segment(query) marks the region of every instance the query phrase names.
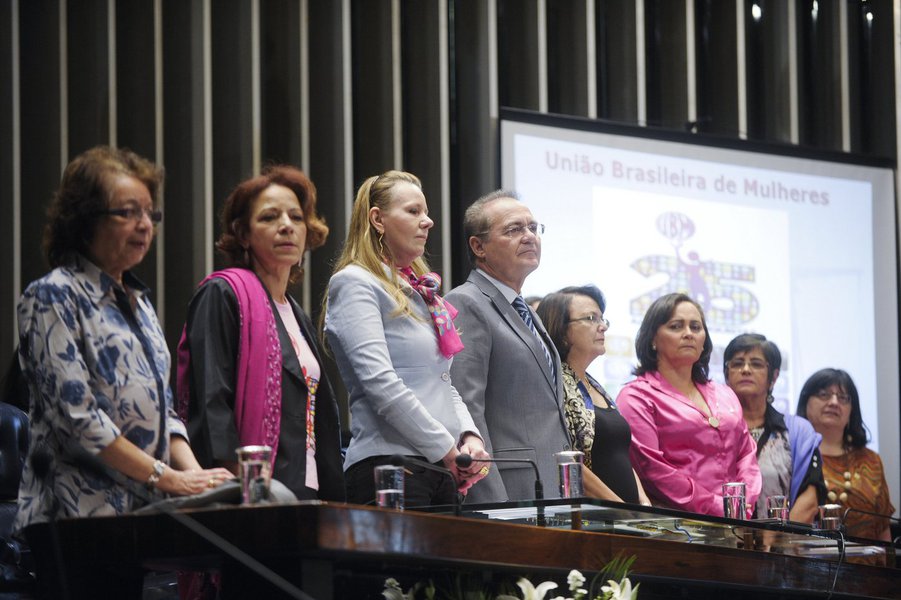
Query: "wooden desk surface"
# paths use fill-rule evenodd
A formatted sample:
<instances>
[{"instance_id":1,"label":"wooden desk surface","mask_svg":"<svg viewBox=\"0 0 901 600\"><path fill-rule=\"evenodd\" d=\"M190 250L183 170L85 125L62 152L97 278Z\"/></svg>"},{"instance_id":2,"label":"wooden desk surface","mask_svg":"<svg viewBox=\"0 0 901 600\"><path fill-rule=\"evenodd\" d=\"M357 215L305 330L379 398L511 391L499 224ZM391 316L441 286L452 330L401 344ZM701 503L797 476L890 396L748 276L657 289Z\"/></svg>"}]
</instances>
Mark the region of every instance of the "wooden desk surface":
<instances>
[{"instance_id":1,"label":"wooden desk surface","mask_svg":"<svg viewBox=\"0 0 901 600\"><path fill-rule=\"evenodd\" d=\"M192 510L185 513L264 563L339 560L348 564L377 560L383 564L410 564L509 569L525 572L578 569L584 572L596 571L618 553L637 557L632 570L635 575L733 587L748 586L774 592L826 593L830 589L838 567L836 562L779 554L612 534L543 528L502 522L412 512L396 512L354 505L319 503L299 503L286 505ZM165 514L63 520L58 523L60 546L68 570L113 568L126 565L155 569L222 565L222 553ZM871 598L901 598L901 570L843 563L837 580L836 593Z\"/></svg>"}]
</instances>

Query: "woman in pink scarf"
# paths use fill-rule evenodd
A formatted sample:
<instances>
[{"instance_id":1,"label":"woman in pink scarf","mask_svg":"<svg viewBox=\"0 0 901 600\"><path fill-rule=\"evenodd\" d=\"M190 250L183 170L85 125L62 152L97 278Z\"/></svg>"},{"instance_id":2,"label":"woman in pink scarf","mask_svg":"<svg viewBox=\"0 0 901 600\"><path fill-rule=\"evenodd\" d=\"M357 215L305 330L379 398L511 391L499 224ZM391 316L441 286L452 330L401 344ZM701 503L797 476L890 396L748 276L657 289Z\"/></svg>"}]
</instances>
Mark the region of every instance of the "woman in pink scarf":
<instances>
[{"instance_id":1,"label":"woman in pink scarf","mask_svg":"<svg viewBox=\"0 0 901 600\"><path fill-rule=\"evenodd\" d=\"M399 454L450 469L453 477L408 463L405 481L405 506L452 504L457 491L463 492L488 473L487 464L477 460L487 457L482 439L466 407L450 380L449 371L452 357L463 347L452 321L457 311L439 296L440 278L430 271L422 257L432 223L419 179L409 173L390 171L366 180L357 193L348 237L329 284L323 328L349 394L352 434L345 461L348 501L363 504L371 503L375 496L373 468L390 462ZM465 469L458 469L454 459L462 452L478 459Z\"/></svg>"},{"instance_id":2,"label":"woman in pink scarf","mask_svg":"<svg viewBox=\"0 0 901 600\"><path fill-rule=\"evenodd\" d=\"M285 165L266 168L261 175L240 183L226 200L221 217L222 232L216 246L231 267L212 274L201 283L192 300L178 352L178 396L180 413L187 418L191 444L201 464L225 466L236 473L236 447L263 444L272 446L273 477L285 485L300 499L345 500L337 404L322 364L322 353L311 321L286 289L299 276L303 253L323 245L329 229L316 213L316 189L303 172Z\"/></svg>"}]
</instances>

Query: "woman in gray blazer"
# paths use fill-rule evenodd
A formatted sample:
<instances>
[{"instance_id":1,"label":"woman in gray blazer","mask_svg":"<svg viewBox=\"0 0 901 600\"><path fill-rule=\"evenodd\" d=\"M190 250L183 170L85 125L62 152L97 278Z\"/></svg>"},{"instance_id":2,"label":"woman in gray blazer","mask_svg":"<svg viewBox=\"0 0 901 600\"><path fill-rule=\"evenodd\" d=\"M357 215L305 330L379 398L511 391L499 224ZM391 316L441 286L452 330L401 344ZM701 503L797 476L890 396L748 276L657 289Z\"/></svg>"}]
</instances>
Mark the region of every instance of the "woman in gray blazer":
<instances>
[{"instance_id":1,"label":"woman in gray blazer","mask_svg":"<svg viewBox=\"0 0 901 600\"><path fill-rule=\"evenodd\" d=\"M452 321L457 311L439 296L440 276L431 272L422 257L432 222L420 182L414 175L393 170L367 179L357 193L348 236L331 278L325 302L324 331L349 394L352 436L344 462L348 502L371 503L375 497L373 467L391 462L395 455L415 458L451 470L453 481L446 474L419 467L408 460L405 481L405 505L410 506L454 503L456 492L463 492L488 473L487 464L476 461L466 468L457 468L454 458L461 453L487 459L482 438L449 376L451 359L463 347Z\"/></svg>"}]
</instances>

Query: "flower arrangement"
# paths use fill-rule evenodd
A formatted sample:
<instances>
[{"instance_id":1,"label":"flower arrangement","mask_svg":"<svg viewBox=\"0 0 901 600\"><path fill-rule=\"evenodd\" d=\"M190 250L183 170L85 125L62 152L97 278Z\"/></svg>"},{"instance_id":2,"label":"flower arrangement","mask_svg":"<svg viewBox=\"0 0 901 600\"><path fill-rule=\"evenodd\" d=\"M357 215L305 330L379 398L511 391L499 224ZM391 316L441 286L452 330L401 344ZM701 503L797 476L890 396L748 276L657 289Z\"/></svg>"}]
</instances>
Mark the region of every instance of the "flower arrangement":
<instances>
[{"instance_id":1,"label":"flower arrangement","mask_svg":"<svg viewBox=\"0 0 901 600\"><path fill-rule=\"evenodd\" d=\"M637 600L639 584L633 587L628 575L630 569L635 560L634 556L626 559L618 555L594 576L588 590L584 586L587 580L579 570L571 570L567 577L567 583L571 596L557 596L548 600ZM397 580L390 578L386 580L382 595L387 600L416 600L421 597L430 600L446 599L451 600L545 600L546 593L557 588L558 584L552 581L545 581L536 586L526 578L522 577L516 583L522 593L522 598L507 594L492 596L482 591L463 591L458 589L458 594L440 594L433 581L415 583L405 594ZM600 588L598 593L594 593L597 583L607 581Z\"/></svg>"}]
</instances>

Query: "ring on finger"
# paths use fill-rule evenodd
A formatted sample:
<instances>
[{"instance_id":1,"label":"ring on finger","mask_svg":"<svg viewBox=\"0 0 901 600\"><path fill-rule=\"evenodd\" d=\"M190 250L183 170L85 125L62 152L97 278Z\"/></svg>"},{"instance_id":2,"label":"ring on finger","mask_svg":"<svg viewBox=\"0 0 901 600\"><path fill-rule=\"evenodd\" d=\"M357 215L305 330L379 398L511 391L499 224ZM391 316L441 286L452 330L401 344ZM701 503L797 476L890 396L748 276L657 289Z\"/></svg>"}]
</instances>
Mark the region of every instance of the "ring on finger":
<instances>
[{"instance_id":1,"label":"ring on finger","mask_svg":"<svg viewBox=\"0 0 901 600\"><path fill-rule=\"evenodd\" d=\"M208 482L208 487L210 488L214 488L216 485L216 479L212 477L211 477Z\"/></svg>"},{"instance_id":2,"label":"ring on finger","mask_svg":"<svg viewBox=\"0 0 901 600\"><path fill-rule=\"evenodd\" d=\"M480 474L484 476L488 474L489 472L489 467L487 466L483 466L479 472Z\"/></svg>"}]
</instances>

